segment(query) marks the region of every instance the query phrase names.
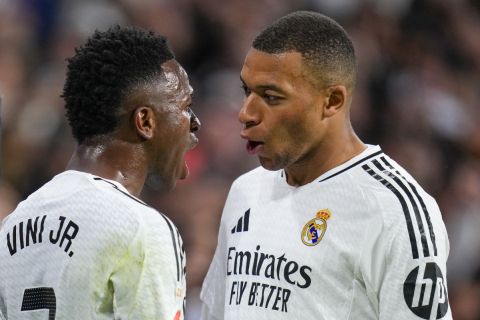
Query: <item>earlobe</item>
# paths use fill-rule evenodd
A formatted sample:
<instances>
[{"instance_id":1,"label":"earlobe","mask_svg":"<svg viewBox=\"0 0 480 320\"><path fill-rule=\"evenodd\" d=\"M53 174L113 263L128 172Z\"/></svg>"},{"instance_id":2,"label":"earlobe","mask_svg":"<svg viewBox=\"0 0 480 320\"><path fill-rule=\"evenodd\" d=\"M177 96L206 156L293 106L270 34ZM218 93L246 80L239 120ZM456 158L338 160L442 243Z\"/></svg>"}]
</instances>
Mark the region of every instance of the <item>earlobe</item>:
<instances>
[{"instance_id":1,"label":"earlobe","mask_svg":"<svg viewBox=\"0 0 480 320\"><path fill-rule=\"evenodd\" d=\"M326 102L324 110L324 117L330 117L341 111L345 107L347 99L347 90L345 86L341 85L332 86L327 89L327 93Z\"/></svg>"},{"instance_id":2,"label":"earlobe","mask_svg":"<svg viewBox=\"0 0 480 320\"><path fill-rule=\"evenodd\" d=\"M154 115L153 110L149 107L143 106L137 108L134 112L134 123L135 129L138 135L144 139L148 140L153 138L154 131L155 127Z\"/></svg>"}]
</instances>

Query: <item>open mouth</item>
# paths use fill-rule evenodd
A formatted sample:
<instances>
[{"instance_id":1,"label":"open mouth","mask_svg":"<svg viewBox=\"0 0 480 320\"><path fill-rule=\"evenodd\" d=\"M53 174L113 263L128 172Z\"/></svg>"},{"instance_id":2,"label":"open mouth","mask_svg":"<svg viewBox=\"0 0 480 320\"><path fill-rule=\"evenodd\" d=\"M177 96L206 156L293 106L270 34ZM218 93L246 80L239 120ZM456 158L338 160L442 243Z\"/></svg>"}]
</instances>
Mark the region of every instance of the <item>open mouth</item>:
<instances>
[{"instance_id":1,"label":"open mouth","mask_svg":"<svg viewBox=\"0 0 480 320\"><path fill-rule=\"evenodd\" d=\"M256 154L264 143L262 142L250 140L248 140L246 146L247 152L250 154Z\"/></svg>"}]
</instances>

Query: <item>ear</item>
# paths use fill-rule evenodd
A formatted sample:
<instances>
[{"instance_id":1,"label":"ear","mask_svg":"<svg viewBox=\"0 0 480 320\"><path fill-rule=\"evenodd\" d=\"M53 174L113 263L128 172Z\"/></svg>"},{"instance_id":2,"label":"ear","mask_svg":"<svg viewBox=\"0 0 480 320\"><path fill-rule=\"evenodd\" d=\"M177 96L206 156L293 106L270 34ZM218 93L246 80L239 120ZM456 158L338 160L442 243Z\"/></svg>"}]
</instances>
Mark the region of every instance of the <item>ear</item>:
<instances>
[{"instance_id":1,"label":"ear","mask_svg":"<svg viewBox=\"0 0 480 320\"><path fill-rule=\"evenodd\" d=\"M326 103L324 107L324 117L329 117L333 116L342 110L346 107L347 99L347 90L345 86L341 85L335 85L327 88L326 91Z\"/></svg>"},{"instance_id":2,"label":"ear","mask_svg":"<svg viewBox=\"0 0 480 320\"><path fill-rule=\"evenodd\" d=\"M137 108L134 112L134 126L136 131L139 136L147 140L152 139L154 134L155 126L155 115L152 108L146 106L142 106Z\"/></svg>"}]
</instances>

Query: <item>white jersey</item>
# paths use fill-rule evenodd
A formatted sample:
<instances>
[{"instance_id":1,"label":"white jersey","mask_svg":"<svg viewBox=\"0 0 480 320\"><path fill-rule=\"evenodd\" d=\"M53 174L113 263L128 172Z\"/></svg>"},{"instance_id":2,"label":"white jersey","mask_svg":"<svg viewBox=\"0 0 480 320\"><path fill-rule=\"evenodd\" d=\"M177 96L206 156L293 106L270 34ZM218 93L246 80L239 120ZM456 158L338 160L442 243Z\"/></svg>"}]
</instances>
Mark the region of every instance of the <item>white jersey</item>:
<instances>
[{"instance_id":1,"label":"white jersey","mask_svg":"<svg viewBox=\"0 0 480 320\"><path fill-rule=\"evenodd\" d=\"M283 171L268 171L260 167L240 177L233 183L223 211L216 251L202 289L201 298L203 302L202 319L257 319L373 320L442 319L451 319L446 282L446 263L449 245L445 227L437 204L414 180L410 175L376 146L369 146L363 153L324 174L314 181L301 187L293 187L287 184Z\"/></svg>"},{"instance_id":2,"label":"white jersey","mask_svg":"<svg viewBox=\"0 0 480 320\"><path fill-rule=\"evenodd\" d=\"M0 318L11 319L82 319L183 319L186 287L185 278L185 256L181 238L174 224L166 217L133 196L119 183L77 171L67 171L58 175L18 205L15 211L4 220L0 232Z\"/></svg>"}]
</instances>

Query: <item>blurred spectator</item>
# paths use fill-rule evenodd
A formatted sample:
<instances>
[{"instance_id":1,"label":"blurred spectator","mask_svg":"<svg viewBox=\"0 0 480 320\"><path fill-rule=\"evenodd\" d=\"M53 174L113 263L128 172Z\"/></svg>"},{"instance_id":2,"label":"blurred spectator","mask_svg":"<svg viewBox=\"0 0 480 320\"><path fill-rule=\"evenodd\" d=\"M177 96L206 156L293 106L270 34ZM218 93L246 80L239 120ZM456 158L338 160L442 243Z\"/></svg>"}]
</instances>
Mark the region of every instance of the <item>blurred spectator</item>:
<instances>
[{"instance_id":1,"label":"blurred spectator","mask_svg":"<svg viewBox=\"0 0 480 320\"><path fill-rule=\"evenodd\" d=\"M0 182L0 221L4 219L9 213L13 211L20 199L19 196L14 188L5 183ZM0 226L1 228L1 224L0 222Z\"/></svg>"},{"instance_id":2,"label":"blurred spectator","mask_svg":"<svg viewBox=\"0 0 480 320\"><path fill-rule=\"evenodd\" d=\"M453 311L455 309L455 320L478 320L480 313L480 268L476 273L473 279L469 281L461 281L455 284L455 285L450 291L450 303Z\"/></svg>"},{"instance_id":3,"label":"blurred spectator","mask_svg":"<svg viewBox=\"0 0 480 320\"><path fill-rule=\"evenodd\" d=\"M203 122L199 146L186 157L192 173L189 179L178 184L176 191L163 198L147 188L141 196L161 211L166 211L179 227L185 240L188 262L187 279L188 285L187 320L198 320L198 296L200 286L215 248L218 222L226 193L234 178L258 164L255 158L247 156L239 132L237 116L243 97L238 74L253 36L268 23L292 10L313 9L330 15L342 23L352 37L357 51L359 74L352 110L352 122L364 141L381 146L412 173L439 202L444 215L451 242L448 274L451 306L455 320L480 319L480 235L480 95L480 1L476 0L351 0L256 0L234 1L210 0L87 0L0 0L0 95L3 101L1 147L0 219L4 217L20 200L64 168L71 152L72 138L65 121L61 92L66 58L72 54L74 47L96 28L103 29L114 23L139 25L166 35L180 62L186 67L195 91L193 108Z\"/></svg>"}]
</instances>

